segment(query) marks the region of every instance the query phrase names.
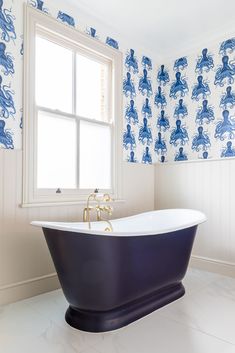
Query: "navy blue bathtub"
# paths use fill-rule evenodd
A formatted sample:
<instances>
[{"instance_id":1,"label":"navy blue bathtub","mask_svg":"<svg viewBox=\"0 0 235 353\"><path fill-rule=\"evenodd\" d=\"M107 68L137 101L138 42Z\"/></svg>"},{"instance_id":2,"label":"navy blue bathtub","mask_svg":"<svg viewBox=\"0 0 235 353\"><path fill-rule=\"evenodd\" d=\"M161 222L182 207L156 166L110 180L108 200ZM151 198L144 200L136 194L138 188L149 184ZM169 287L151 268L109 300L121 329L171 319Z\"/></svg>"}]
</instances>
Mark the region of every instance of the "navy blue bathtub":
<instances>
[{"instance_id":1,"label":"navy blue bathtub","mask_svg":"<svg viewBox=\"0 0 235 353\"><path fill-rule=\"evenodd\" d=\"M110 233L103 232L106 226L103 222L92 222L92 227L89 231L86 223L31 222L32 224L42 227L64 294L69 304L65 317L68 324L78 329L91 332L101 332L113 330L126 325L183 296L185 292L182 281L186 273L195 236L198 225L207 219L200 211L175 209L150 212L134 216L112 221L114 231Z\"/></svg>"}]
</instances>

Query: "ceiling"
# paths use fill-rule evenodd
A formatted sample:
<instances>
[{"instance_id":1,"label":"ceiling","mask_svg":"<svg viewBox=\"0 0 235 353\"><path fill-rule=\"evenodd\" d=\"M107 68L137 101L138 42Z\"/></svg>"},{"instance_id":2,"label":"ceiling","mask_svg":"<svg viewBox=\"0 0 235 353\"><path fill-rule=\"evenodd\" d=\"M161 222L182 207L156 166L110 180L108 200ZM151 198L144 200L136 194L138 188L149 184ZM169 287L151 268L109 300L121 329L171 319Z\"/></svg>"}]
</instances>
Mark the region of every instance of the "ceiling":
<instances>
[{"instance_id":1,"label":"ceiling","mask_svg":"<svg viewBox=\"0 0 235 353\"><path fill-rule=\"evenodd\" d=\"M123 37L131 43L137 43L144 48L162 58L175 58L175 55L181 56L186 54L192 48L199 45L209 45L212 40L225 37L230 36L233 30L235 35L235 1L233 0L174 0L105 0L70 0L75 5L83 11L111 28L114 33L120 33L121 39Z\"/></svg>"}]
</instances>

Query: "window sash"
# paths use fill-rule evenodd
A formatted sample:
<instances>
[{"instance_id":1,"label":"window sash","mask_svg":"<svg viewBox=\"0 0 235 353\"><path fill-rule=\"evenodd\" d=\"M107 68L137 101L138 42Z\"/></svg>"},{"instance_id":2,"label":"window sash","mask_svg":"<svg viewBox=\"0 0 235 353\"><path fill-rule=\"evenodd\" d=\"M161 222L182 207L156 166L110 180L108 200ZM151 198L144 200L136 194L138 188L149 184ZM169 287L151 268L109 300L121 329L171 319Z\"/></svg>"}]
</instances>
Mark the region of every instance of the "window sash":
<instances>
[{"instance_id":1,"label":"window sash","mask_svg":"<svg viewBox=\"0 0 235 353\"><path fill-rule=\"evenodd\" d=\"M61 38L58 35L54 34L47 30L42 28L41 26L37 26L36 31L36 36L40 36L42 38L52 42L60 46L73 52L73 70L72 75L73 79L72 86L72 95L73 93L72 102L72 115L76 115L77 107L76 93L77 81L77 77L76 70L77 72L76 56L77 54L86 57L91 60L96 62L107 66L107 76L108 74L107 81L108 85L107 90L107 100L108 104L107 115L107 121L112 121L113 112L113 108L111 103L112 99L110 92L112 92L113 83L112 82L112 74L113 70L112 65L112 61L109 59L104 57L97 54L91 50L86 49L79 45ZM64 114L70 114L56 109L55 110L63 113ZM46 109L50 109L51 108L43 107ZM90 118L84 117L88 119Z\"/></svg>"},{"instance_id":2,"label":"window sash","mask_svg":"<svg viewBox=\"0 0 235 353\"><path fill-rule=\"evenodd\" d=\"M76 121L77 129L76 133L77 137L77 168L76 172L77 178L77 188L66 188L64 189L58 185L58 188L38 188L37 185L37 177L36 177L34 181L35 183L34 188L36 196L41 196L49 194L54 195L59 187L64 195L69 194L69 195L73 194L77 195L89 192L94 190L92 188L84 189L80 187L79 178L79 170L80 166L79 161L79 152L80 146L79 142L80 128L80 122L83 121L88 122L91 124L109 127L110 131L111 141L113 141L114 137L114 124L92 119L87 118L73 114L65 113L55 110L43 107L36 106L36 136L37 136L38 115L39 112L43 112L53 116L59 116L57 117L72 119ZM36 137L35 146L36 154L36 158L34 158L34 175L37 176L37 156L38 154L37 150L38 146L38 142ZM102 189L108 192L113 192L112 163L112 157L111 159L110 167L111 169L111 188L107 189ZM113 156L113 145L111 142L111 156Z\"/></svg>"}]
</instances>

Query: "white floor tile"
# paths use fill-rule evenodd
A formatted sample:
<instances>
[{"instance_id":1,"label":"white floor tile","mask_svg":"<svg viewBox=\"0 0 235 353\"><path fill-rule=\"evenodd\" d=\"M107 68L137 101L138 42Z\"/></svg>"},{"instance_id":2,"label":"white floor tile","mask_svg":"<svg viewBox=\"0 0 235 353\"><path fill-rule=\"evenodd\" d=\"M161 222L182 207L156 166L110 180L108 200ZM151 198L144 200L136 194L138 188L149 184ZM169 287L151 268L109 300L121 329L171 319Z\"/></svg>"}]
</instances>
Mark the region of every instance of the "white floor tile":
<instances>
[{"instance_id":1,"label":"white floor tile","mask_svg":"<svg viewBox=\"0 0 235 353\"><path fill-rule=\"evenodd\" d=\"M155 312L142 319L135 323L130 325L121 331L109 336L105 336L103 342L96 344L95 349L101 353L172 353L235 353L235 346L223 341L181 324L160 316L157 312Z\"/></svg>"},{"instance_id":2,"label":"white floor tile","mask_svg":"<svg viewBox=\"0 0 235 353\"><path fill-rule=\"evenodd\" d=\"M35 312L24 302L17 303L11 304L1 308L0 314L0 342L7 337L14 338L21 337L37 336L43 333L51 324L50 320L44 317L42 317Z\"/></svg>"},{"instance_id":3,"label":"white floor tile","mask_svg":"<svg viewBox=\"0 0 235 353\"><path fill-rule=\"evenodd\" d=\"M160 314L169 319L175 320L206 333L235 344L235 280L231 278L222 277L201 290L191 295L186 296L175 302L170 304L159 311Z\"/></svg>"},{"instance_id":4,"label":"white floor tile","mask_svg":"<svg viewBox=\"0 0 235 353\"><path fill-rule=\"evenodd\" d=\"M203 271L201 271L195 268L189 268L185 277L183 281L184 286L186 290L186 295L191 294L200 290L206 287L217 280L221 279L221 275L209 272Z\"/></svg>"}]
</instances>

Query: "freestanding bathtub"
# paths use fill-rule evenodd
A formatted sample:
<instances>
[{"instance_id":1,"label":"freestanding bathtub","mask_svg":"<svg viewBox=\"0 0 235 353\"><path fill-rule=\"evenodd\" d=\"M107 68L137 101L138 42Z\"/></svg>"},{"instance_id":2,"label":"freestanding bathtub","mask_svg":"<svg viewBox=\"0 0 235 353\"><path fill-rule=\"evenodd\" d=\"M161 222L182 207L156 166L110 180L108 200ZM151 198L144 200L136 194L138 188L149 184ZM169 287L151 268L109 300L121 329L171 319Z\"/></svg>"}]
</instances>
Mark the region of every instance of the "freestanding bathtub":
<instances>
[{"instance_id":1,"label":"freestanding bathtub","mask_svg":"<svg viewBox=\"0 0 235 353\"><path fill-rule=\"evenodd\" d=\"M185 292L182 282L186 272L189 261L197 226L206 220L205 215L199 211L186 209L171 209L167 210L154 211L112 221L113 233L103 232L107 225L103 222L93 222L89 231L87 223L32 222L33 225L42 227L65 297L70 304L65 316L67 323L75 328L91 332L102 332L116 329L126 325L183 296Z\"/></svg>"}]
</instances>

